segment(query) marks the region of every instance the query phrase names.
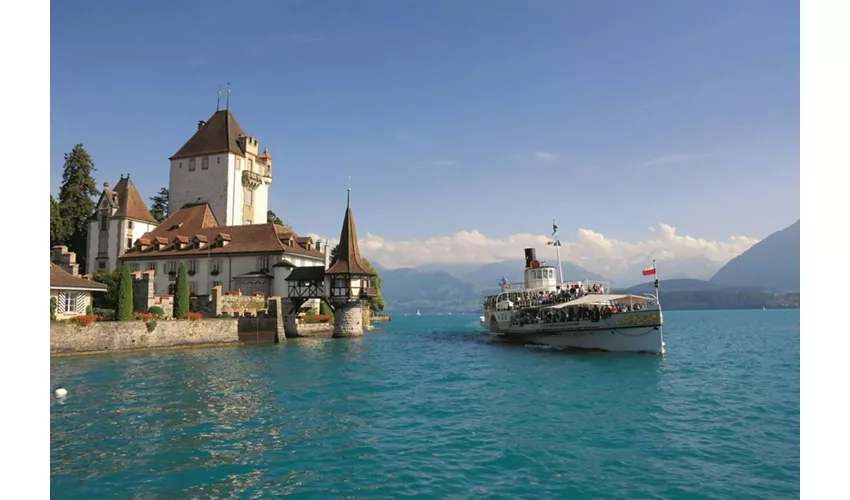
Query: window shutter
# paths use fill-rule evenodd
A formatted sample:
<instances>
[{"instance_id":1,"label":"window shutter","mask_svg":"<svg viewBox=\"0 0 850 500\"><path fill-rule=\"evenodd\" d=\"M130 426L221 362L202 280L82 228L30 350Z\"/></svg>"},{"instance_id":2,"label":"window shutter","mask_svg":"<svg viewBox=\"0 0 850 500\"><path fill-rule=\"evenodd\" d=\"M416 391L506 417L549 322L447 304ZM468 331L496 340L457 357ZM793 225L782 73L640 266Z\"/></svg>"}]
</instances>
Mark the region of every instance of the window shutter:
<instances>
[{"instance_id":1,"label":"window shutter","mask_svg":"<svg viewBox=\"0 0 850 500\"><path fill-rule=\"evenodd\" d=\"M66 292L59 292L58 299L58 310L61 314L66 312L67 294Z\"/></svg>"},{"instance_id":2,"label":"window shutter","mask_svg":"<svg viewBox=\"0 0 850 500\"><path fill-rule=\"evenodd\" d=\"M86 304L85 297L83 293L75 293L76 303L76 312L79 314L85 314Z\"/></svg>"}]
</instances>

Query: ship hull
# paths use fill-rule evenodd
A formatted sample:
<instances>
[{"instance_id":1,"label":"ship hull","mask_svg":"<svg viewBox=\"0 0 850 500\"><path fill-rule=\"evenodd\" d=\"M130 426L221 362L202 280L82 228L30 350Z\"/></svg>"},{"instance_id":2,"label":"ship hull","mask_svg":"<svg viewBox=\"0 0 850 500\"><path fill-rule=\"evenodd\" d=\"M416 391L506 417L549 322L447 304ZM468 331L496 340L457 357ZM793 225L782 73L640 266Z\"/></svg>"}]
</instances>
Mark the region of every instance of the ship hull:
<instances>
[{"instance_id":1,"label":"ship hull","mask_svg":"<svg viewBox=\"0 0 850 500\"><path fill-rule=\"evenodd\" d=\"M493 340L512 343L544 345L562 348L584 349L617 352L647 353L661 355L665 354L661 311L646 311L639 313L616 314L609 318L596 321L581 321L559 324L535 324L520 326L500 323L493 315L487 332Z\"/></svg>"}]
</instances>

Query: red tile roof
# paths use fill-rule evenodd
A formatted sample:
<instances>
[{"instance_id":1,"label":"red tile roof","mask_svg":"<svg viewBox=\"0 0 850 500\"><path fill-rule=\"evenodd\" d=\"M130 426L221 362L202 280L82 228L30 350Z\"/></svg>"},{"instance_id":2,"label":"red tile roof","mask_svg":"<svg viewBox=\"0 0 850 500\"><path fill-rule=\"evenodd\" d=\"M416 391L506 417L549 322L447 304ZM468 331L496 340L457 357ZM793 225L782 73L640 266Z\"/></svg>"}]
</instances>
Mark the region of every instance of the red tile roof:
<instances>
[{"instance_id":1,"label":"red tile roof","mask_svg":"<svg viewBox=\"0 0 850 500\"><path fill-rule=\"evenodd\" d=\"M50 266L50 288L72 288L85 289L93 291L107 291L108 287L104 284L92 281L72 275L51 261Z\"/></svg>"},{"instance_id":2,"label":"red tile roof","mask_svg":"<svg viewBox=\"0 0 850 500\"><path fill-rule=\"evenodd\" d=\"M142 198L130 180L129 176L121 179L115 187L113 191L118 195L118 208L114 215L116 217L125 217L155 224L157 224L156 219L151 215Z\"/></svg>"},{"instance_id":3,"label":"red tile roof","mask_svg":"<svg viewBox=\"0 0 850 500\"><path fill-rule=\"evenodd\" d=\"M193 255L215 255L241 253L280 253L307 256L319 259L325 257L322 252L298 246L285 245L280 240L281 234L294 234L290 228L270 223L262 224L227 226L218 226L208 204L187 205L170 216L151 232L144 234L141 238L156 239L167 245L160 250L153 248L145 250L134 248L123 254L122 259L131 259L136 260L175 257ZM172 242L179 240L186 242L197 235L205 235L209 238L226 241L226 245L216 243L201 249L196 248L176 249Z\"/></svg>"},{"instance_id":4,"label":"red tile roof","mask_svg":"<svg viewBox=\"0 0 850 500\"><path fill-rule=\"evenodd\" d=\"M233 153L244 157L245 153L243 143L238 139L247 135L237 122L229 110L222 110L214 113L170 159L174 159L187 157L227 153Z\"/></svg>"}]
</instances>

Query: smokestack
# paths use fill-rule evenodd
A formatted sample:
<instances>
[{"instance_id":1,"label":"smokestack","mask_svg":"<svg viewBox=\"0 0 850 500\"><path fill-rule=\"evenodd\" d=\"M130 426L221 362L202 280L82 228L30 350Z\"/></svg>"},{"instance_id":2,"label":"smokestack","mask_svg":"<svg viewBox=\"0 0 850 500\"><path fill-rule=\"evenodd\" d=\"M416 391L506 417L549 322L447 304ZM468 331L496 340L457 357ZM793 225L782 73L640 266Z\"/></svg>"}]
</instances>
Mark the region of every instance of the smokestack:
<instances>
[{"instance_id":1,"label":"smokestack","mask_svg":"<svg viewBox=\"0 0 850 500\"><path fill-rule=\"evenodd\" d=\"M534 248L526 248L525 251L525 265L526 269L531 267L531 262L532 260L536 260L536 252Z\"/></svg>"}]
</instances>

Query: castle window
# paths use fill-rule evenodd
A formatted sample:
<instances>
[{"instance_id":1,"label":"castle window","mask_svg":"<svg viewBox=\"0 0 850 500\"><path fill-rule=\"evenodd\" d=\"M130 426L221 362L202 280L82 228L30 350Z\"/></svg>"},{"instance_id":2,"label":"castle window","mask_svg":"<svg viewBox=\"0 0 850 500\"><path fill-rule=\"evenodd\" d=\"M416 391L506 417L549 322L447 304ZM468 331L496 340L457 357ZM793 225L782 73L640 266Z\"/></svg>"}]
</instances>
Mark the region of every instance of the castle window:
<instances>
[{"instance_id":1,"label":"castle window","mask_svg":"<svg viewBox=\"0 0 850 500\"><path fill-rule=\"evenodd\" d=\"M107 230L108 228L108 219L106 215L102 215L100 221L100 230Z\"/></svg>"},{"instance_id":2,"label":"castle window","mask_svg":"<svg viewBox=\"0 0 850 500\"><path fill-rule=\"evenodd\" d=\"M188 170L191 171L195 171L196 166L196 162L194 158L193 158L189 160L189 165Z\"/></svg>"},{"instance_id":3,"label":"castle window","mask_svg":"<svg viewBox=\"0 0 850 500\"><path fill-rule=\"evenodd\" d=\"M236 170L241 170L242 164L242 159L240 158L236 158L236 164L235 162L236 168Z\"/></svg>"},{"instance_id":4,"label":"castle window","mask_svg":"<svg viewBox=\"0 0 850 500\"><path fill-rule=\"evenodd\" d=\"M209 168L209 159L210 158L206 157L202 159L202 170L208 170Z\"/></svg>"},{"instance_id":5,"label":"castle window","mask_svg":"<svg viewBox=\"0 0 850 500\"><path fill-rule=\"evenodd\" d=\"M101 270L105 269L106 265L106 263L101 261L101 262L98 263L98 268Z\"/></svg>"},{"instance_id":6,"label":"castle window","mask_svg":"<svg viewBox=\"0 0 850 500\"><path fill-rule=\"evenodd\" d=\"M147 268L147 270L151 271L155 271L156 267L156 264L154 263L148 263Z\"/></svg>"},{"instance_id":7,"label":"castle window","mask_svg":"<svg viewBox=\"0 0 850 500\"><path fill-rule=\"evenodd\" d=\"M131 249L133 245L132 242L132 238L127 238L126 243L126 247L127 249Z\"/></svg>"},{"instance_id":8,"label":"castle window","mask_svg":"<svg viewBox=\"0 0 850 500\"><path fill-rule=\"evenodd\" d=\"M220 164L220 161L221 157L217 157L217 164Z\"/></svg>"},{"instance_id":9,"label":"castle window","mask_svg":"<svg viewBox=\"0 0 850 500\"><path fill-rule=\"evenodd\" d=\"M196 295L197 291L197 282L193 281L189 281L188 283L189 287L189 291L191 295Z\"/></svg>"},{"instance_id":10,"label":"castle window","mask_svg":"<svg viewBox=\"0 0 850 500\"><path fill-rule=\"evenodd\" d=\"M128 221L128 230L132 230L133 228L133 221Z\"/></svg>"},{"instance_id":11,"label":"castle window","mask_svg":"<svg viewBox=\"0 0 850 500\"><path fill-rule=\"evenodd\" d=\"M174 295L176 286L177 285L173 283L168 285L168 295Z\"/></svg>"},{"instance_id":12,"label":"castle window","mask_svg":"<svg viewBox=\"0 0 850 500\"><path fill-rule=\"evenodd\" d=\"M253 206L253 192L251 189L247 189L246 191L245 204L248 206Z\"/></svg>"},{"instance_id":13,"label":"castle window","mask_svg":"<svg viewBox=\"0 0 850 500\"><path fill-rule=\"evenodd\" d=\"M249 172L250 171L253 171L253 160L249 159L248 159L247 163Z\"/></svg>"},{"instance_id":14,"label":"castle window","mask_svg":"<svg viewBox=\"0 0 850 500\"><path fill-rule=\"evenodd\" d=\"M267 271L269 268L269 258L270 257L267 256L263 257L259 257L258 260L258 266L259 270L263 270Z\"/></svg>"},{"instance_id":15,"label":"castle window","mask_svg":"<svg viewBox=\"0 0 850 500\"><path fill-rule=\"evenodd\" d=\"M219 259L215 259L210 262L211 272L214 275L220 273L221 266L221 262Z\"/></svg>"},{"instance_id":16,"label":"castle window","mask_svg":"<svg viewBox=\"0 0 850 500\"><path fill-rule=\"evenodd\" d=\"M214 288L218 286L221 286L221 282L219 281L212 281L212 288Z\"/></svg>"},{"instance_id":17,"label":"castle window","mask_svg":"<svg viewBox=\"0 0 850 500\"><path fill-rule=\"evenodd\" d=\"M194 274L197 272L197 267L198 261L196 260L189 260L188 263L188 269L187 269L189 273Z\"/></svg>"}]
</instances>

